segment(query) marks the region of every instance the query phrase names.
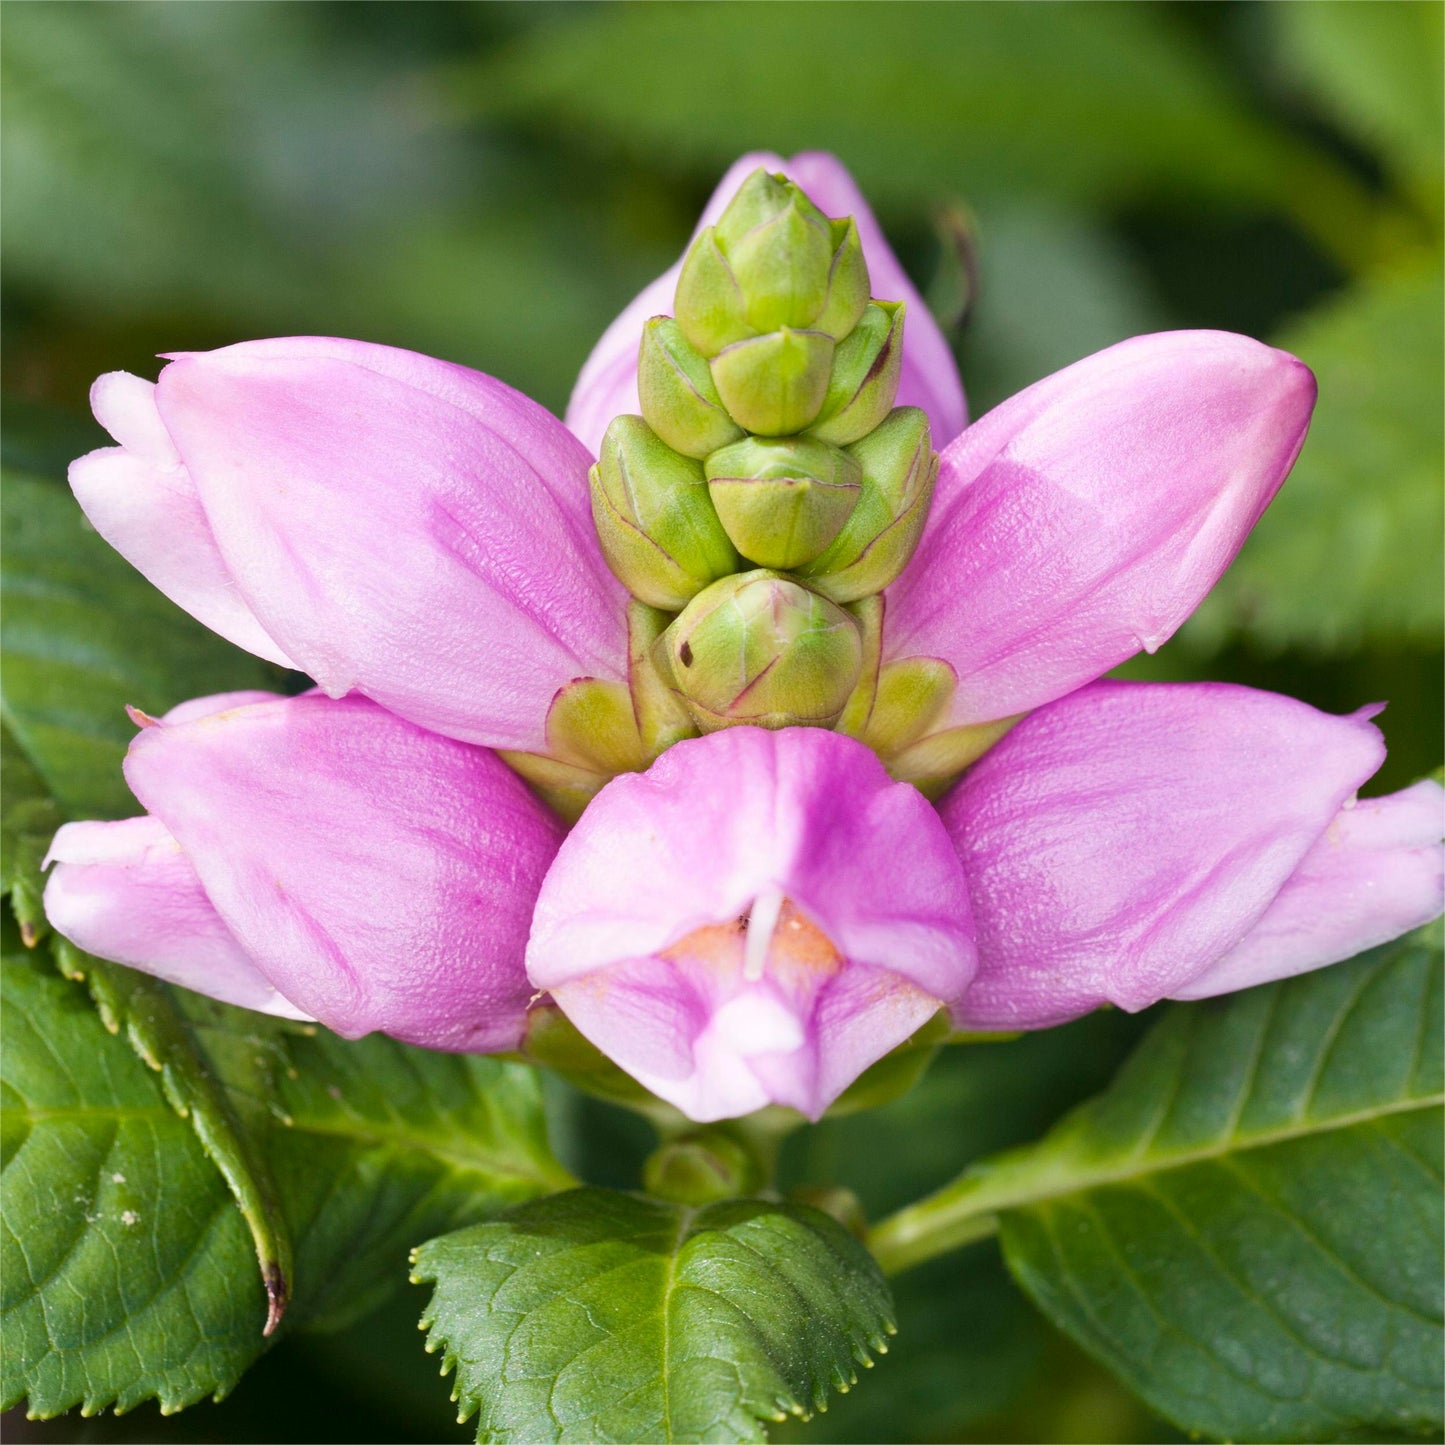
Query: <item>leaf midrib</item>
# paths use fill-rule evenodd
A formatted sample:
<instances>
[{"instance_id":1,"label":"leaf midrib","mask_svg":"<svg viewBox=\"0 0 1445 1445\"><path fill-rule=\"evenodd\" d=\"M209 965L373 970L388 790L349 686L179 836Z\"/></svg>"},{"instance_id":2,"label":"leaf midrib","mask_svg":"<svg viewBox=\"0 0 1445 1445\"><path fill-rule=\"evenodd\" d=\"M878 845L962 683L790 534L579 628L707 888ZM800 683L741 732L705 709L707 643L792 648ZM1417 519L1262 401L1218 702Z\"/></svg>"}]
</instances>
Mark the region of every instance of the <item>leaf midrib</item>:
<instances>
[{"instance_id":1,"label":"leaf midrib","mask_svg":"<svg viewBox=\"0 0 1445 1445\"><path fill-rule=\"evenodd\" d=\"M971 1172L882 1222L866 1240L887 1273L896 1273L929 1256L989 1236L997 1231L1000 1216L1010 1211L1040 1205L1114 1185L1127 1185L1178 1169L1363 1125L1388 1117L1445 1106L1445 1091L1408 1097L1320 1120L1297 1121L1287 1126L1244 1137L1231 1133L1205 1147L1182 1151L1166 1158L1136 1153L1115 1166L1069 1173L1068 1166L1078 1156L1066 1156L1038 1170L1028 1167L1037 1145L1001 1158L983 1172Z\"/></svg>"},{"instance_id":2,"label":"leaf midrib","mask_svg":"<svg viewBox=\"0 0 1445 1445\"><path fill-rule=\"evenodd\" d=\"M1445 1105L1445 1091L1435 1094L1415 1096L1335 1116L1326 1121L1302 1121L1247 1137L1232 1133L1210 1145L1163 1157L1135 1154L1128 1163L1143 1161L1146 1167L1111 1168L1062 1176L1062 1187L1025 1191L1011 1198L1005 1191L993 1209L1015 1208L1114 1184L1125 1184L1179 1168L1269 1147L1296 1139L1326 1134L1398 1114ZM954 1187L962 1193L969 1184L977 1186L966 1191L974 1199L989 1192L990 1175L965 1176ZM1061 1177L1058 1169L1042 1171L1042 1178L1057 1184Z\"/></svg>"},{"instance_id":3,"label":"leaf midrib","mask_svg":"<svg viewBox=\"0 0 1445 1445\"><path fill-rule=\"evenodd\" d=\"M407 1149L428 1155L456 1170L488 1173L525 1180L558 1192L576 1187L578 1181L559 1165L554 1172L538 1167L520 1168L511 1163L498 1162L504 1157L481 1150L470 1150L452 1148L421 1135L386 1127L370 1127L362 1129L328 1126L312 1121L291 1120L282 1127L288 1132L343 1139L359 1144Z\"/></svg>"},{"instance_id":4,"label":"leaf midrib","mask_svg":"<svg viewBox=\"0 0 1445 1445\"><path fill-rule=\"evenodd\" d=\"M338 1138L359 1144L407 1149L432 1157L453 1170L485 1173L495 1177L517 1179L558 1190L574 1187L576 1181L560 1168L555 1174L539 1168L520 1168L499 1162L502 1157L485 1152L452 1149L422 1137L390 1129L351 1130L310 1123L294 1122L284 1126L288 1132ZM33 1125L73 1119L81 1122L141 1119L175 1121L179 1116L168 1105L159 1104L147 1106L54 1107L12 1106L6 1112Z\"/></svg>"}]
</instances>

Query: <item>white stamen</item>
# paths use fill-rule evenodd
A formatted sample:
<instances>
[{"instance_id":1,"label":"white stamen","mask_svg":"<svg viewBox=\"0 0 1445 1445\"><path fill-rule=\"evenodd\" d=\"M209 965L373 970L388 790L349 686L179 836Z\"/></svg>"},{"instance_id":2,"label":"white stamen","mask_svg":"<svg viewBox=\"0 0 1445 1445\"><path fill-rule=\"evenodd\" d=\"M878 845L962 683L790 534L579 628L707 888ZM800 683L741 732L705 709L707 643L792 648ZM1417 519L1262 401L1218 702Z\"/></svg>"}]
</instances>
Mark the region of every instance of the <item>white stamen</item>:
<instances>
[{"instance_id":1,"label":"white stamen","mask_svg":"<svg viewBox=\"0 0 1445 1445\"><path fill-rule=\"evenodd\" d=\"M744 958L743 976L746 981L755 982L763 978L773 936L784 901L782 890L772 887L758 894L749 916Z\"/></svg>"}]
</instances>

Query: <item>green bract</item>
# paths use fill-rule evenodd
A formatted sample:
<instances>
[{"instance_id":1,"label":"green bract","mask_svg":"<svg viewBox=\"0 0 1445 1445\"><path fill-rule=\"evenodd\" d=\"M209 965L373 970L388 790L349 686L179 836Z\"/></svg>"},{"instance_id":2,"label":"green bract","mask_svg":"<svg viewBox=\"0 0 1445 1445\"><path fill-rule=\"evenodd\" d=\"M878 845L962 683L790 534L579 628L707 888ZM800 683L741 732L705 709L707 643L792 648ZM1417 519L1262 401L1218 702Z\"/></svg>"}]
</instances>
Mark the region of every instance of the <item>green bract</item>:
<instances>
[{"instance_id":1,"label":"green bract","mask_svg":"<svg viewBox=\"0 0 1445 1445\"><path fill-rule=\"evenodd\" d=\"M832 372L821 411L808 431L822 440L842 445L860 440L881 423L892 409L901 376L904 303L870 303L855 329L837 347Z\"/></svg>"},{"instance_id":2,"label":"green bract","mask_svg":"<svg viewBox=\"0 0 1445 1445\"><path fill-rule=\"evenodd\" d=\"M789 570L815 558L833 540L853 510L861 489L861 469L856 460L834 447L805 437L776 439L749 438L715 452L704 465L710 492L720 520L741 554L762 566Z\"/></svg>"},{"instance_id":3,"label":"green bract","mask_svg":"<svg viewBox=\"0 0 1445 1445\"><path fill-rule=\"evenodd\" d=\"M705 358L689 343L675 319L658 315L645 324L639 357L638 388L643 414L649 425L667 444L683 454L700 459L744 435L741 428L727 415Z\"/></svg>"},{"instance_id":4,"label":"green bract","mask_svg":"<svg viewBox=\"0 0 1445 1445\"><path fill-rule=\"evenodd\" d=\"M675 611L710 582L735 570L740 561L713 509L700 463L669 448L639 416L616 417L607 430L598 464L589 472L593 515L602 549L610 568L636 597L654 606Z\"/></svg>"},{"instance_id":5,"label":"green bract","mask_svg":"<svg viewBox=\"0 0 1445 1445\"><path fill-rule=\"evenodd\" d=\"M919 408L896 408L877 429L848 448L863 472L860 501L837 537L821 555L797 570L811 585L837 602L849 602L880 592L899 575L916 548L926 520L938 469L927 417Z\"/></svg>"},{"instance_id":6,"label":"green bract","mask_svg":"<svg viewBox=\"0 0 1445 1445\"><path fill-rule=\"evenodd\" d=\"M744 429L762 435L775 436L800 431L816 419L826 398L836 344L822 332L784 329L732 343L712 360L711 372L719 394L729 413Z\"/></svg>"},{"instance_id":7,"label":"green bract","mask_svg":"<svg viewBox=\"0 0 1445 1445\"><path fill-rule=\"evenodd\" d=\"M873 300L856 221L828 218L793 181L760 168L748 176L714 226L702 229L683 260L675 295L676 317L655 316L643 328L636 381L643 415L614 418L591 474L593 513L607 564L631 594L629 684L636 730L621 729L646 761L685 736L735 724L839 726L889 759L923 738L948 690L941 681L916 698L881 661L881 604L851 614L842 608L877 597L911 558L926 519L937 467L927 416L917 408L894 408L902 366L904 304ZM569 817L617 770L635 766L621 751L605 766L586 761L549 725L548 753L508 759ZM941 757L907 758L905 774L922 786L956 774L957 741L950 737Z\"/></svg>"}]
</instances>

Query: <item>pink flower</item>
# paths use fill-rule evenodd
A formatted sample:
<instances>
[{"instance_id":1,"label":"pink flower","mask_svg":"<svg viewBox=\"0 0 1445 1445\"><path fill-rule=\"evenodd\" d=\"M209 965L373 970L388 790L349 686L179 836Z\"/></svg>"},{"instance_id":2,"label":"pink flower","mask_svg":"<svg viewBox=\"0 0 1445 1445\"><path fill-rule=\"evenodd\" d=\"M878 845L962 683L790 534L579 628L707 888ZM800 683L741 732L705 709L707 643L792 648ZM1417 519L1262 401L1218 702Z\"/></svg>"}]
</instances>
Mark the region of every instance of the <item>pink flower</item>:
<instances>
[{"instance_id":1,"label":"pink flower","mask_svg":"<svg viewBox=\"0 0 1445 1445\"><path fill-rule=\"evenodd\" d=\"M1130 1009L1237 988L1333 962L1433 917L1442 907L1442 791L1434 784L1355 804L1384 750L1367 714L1334 719L1292 700L1234 687L1098 683L1108 668L1170 636L1218 578L1290 469L1308 427L1314 380L1298 360L1237 335L1191 331L1134 339L1046 378L963 431L964 401L949 352L841 165L812 155L741 160L710 204L706 222L758 160L787 169L828 212L856 216L877 294L909 300L901 399L928 410L942 454L933 510L916 557L884 598L883 662L922 657L954 679L935 730L1019 720L935 808L852 738L815 729L733 729L676 745L649 768L607 783L570 835L488 748L547 752L549 707L569 683L628 678L627 596L606 568L591 525L586 471L606 420L636 406L636 350L643 320L667 307L675 272L659 279L612 325L585 366L564 425L492 377L389 348L316 338L256 342L173 359L156 385L120 373L100 378L92 405L119 444L76 461L71 485L100 532L173 599L238 645L311 674L321 692L289 700L230 695L177 708L134 740L125 770L145 817L62 828L45 901L53 925L84 948L238 1004L321 1021L349 1037L375 1029L438 1049L516 1048L535 991L548 991L581 1031L655 1093L700 1120L783 1103L816 1118L860 1072L944 1007L968 1029L1043 1028L1110 1002Z\"/></svg>"},{"instance_id":2,"label":"pink flower","mask_svg":"<svg viewBox=\"0 0 1445 1445\"><path fill-rule=\"evenodd\" d=\"M378 1030L427 1047L485 1052L516 1047L531 992L521 964L532 904L564 830L509 769L488 751L430 733L361 698L231 696L188 703L142 728L126 756L125 777L148 815L123 821L67 823L54 839L44 905L55 927L82 948L233 1003L291 1017L316 1018L347 1038Z\"/></svg>"},{"instance_id":3,"label":"pink flower","mask_svg":"<svg viewBox=\"0 0 1445 1445\"><path fill-rule=\"evenodd\" d=\"M676 745L644 774L619 777L602 791L562 846L539 897L527 953L528 974L594 1043L651 1090L699 1121L738 1115L778 1102L816 1118L863 1069L964 995L976 958L966 881L936 812L912 786L891 781L872 753L849 738L822 730L738 728Z\"/></svg>"}]
</instances>

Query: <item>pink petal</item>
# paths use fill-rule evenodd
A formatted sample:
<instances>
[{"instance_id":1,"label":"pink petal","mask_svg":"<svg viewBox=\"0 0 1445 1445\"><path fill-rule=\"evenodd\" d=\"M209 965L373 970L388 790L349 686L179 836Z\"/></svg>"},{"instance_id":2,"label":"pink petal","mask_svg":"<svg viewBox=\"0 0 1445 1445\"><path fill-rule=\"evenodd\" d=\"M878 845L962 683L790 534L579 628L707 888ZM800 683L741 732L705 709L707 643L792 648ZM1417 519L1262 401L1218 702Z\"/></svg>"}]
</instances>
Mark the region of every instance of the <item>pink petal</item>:
<instances>
[{"instance_id":1,"label":"pink petal","mask_svg":"<svg viewBox=\"0 0 1445 1445\"><path fill-rule=\"evenodd\" d=\"M1108 1001L1132 1011L1181 993L1247 938L1360 785L1377 770L1385 754L1380 734L1364 713L1333 717L1287 697L1224 684L1152 685L1100 682L1029 715L971 769L940 808L969 880L979 944L979 973L956 1013L965 1026L998 1029L1043 1027L1080 1015ZM1343 896L1331 905L1351 928L1357 904Z\"/></svg>"},{"instance_id":2,"label":"pink petal","mask_svg":"<svg viewBox=\"0 0 1445 1445\"><path fill-rule=\"evenodd\" d=\"M285 996L345 1037L377 1030L434 1048L487 1051L516 1046L531 991L522 964L533 902L562 830L507 767L488 752L426 732L362 698L307 696L257 705L143 730L131 745L125 772L134 792L183 847L215 909L255 964Z\"/></svg>"},{"instance_id":3,"label":"pink petal","mask_svg":"<svg viewBox=\"0 0 1445 1445\"><path fill-rule=\"evenodd\" d=\"M251 343L177 359L158 383L159 409L191 472L229 570L268 629L329 695L358 691L424 727L497 747L538 748L547 709L558 689L579 676L619 677L625 673L625 594L603 563L592 528L586 478L589 458L564 427L537 405L488 376L410 353L355 342L300 338Z\"/></svg>"},{"instance_id":4,"label":"pink petal","mask_svg":"<svg viewBox=\"0 0 1445 1445\"><path fill-rule=\"evenodd\" d=\"M121 371L100 377L91 390L91 404L97 418L123 446L95 450L70 464L69 483L84 512L101 536L162 592L221 636L247 650L286 667L294 666L242 597L221 556L190 476L178 457L156 409L154 384Z\"/></svg>"},{"instance_id":5,"label":"pink petal","mask_svg":"<svg viewBox=\"0 0 1445 1445\"><path fill-rule=\"evenodd\" d=\"M45 888L44 905L48 919L59 933L87 953L148 972L164 980L241 1007L295 1019L310 1018L277 991L221 921L179 845L158 819L146 816L115 822L66 823L57 833L45 862L55 864Z\"/></svg>"},{"instance_id":6,"label":"pink petal","mask_svg":"<svg viewBox=\"0 0 1445 1445\"><path fill-rule=\"evenodd\" d=\"M975 960L966 888L936 814L915 790L891 781L870 751L844 736L819 730L737 728L674 746L644 775L623 775L604 787L565 842L539 896L528 953L528 976L553 997L584 1034L655 1092L697 1119L724 1117L772 1100L816 1116L862 1070L963 991ZM829 965L787 962L782 900L789 900L837 951ZM756 970L750 971L742 918L762 932ZM700 929L734 930L709 948L692 946Z\"/></svg>"},{"instance_id":7,"label":"pink petal","mask_svg":"<svg viewBox=\"0 0 1445 1445\"><path fill-rule=\"evenodd\" d=\"M1438 917L1445 908L1445 793L1433 781L1423 781L1401 792L1345 806L1310 851L1253 928L1234 948L1176 992L1175 998L1203 998L1294 975L1357 955Z\"/></svg>"},{"instance_id":8,"label":"pink petal","mask_svg":"<svg viewBox=\"0 0 1445 1445\"><path fill-rule=\"evenodd\" d=\"M218 713L253 704L281 700L282 694L260 690L236 690L187 700L168 710L158 721L164 724L177 724L193 721Z\"/></svg>"},{"instance_id":9,"label":"pink petal","mask_svg":"<svg viewBox=\"0 0 1445 1445\"><path fill-rule=\"evenodd\" d=\"M935 447L943 446L961 431L966 421L966 404L954 357L945 338L889 246L868 203L842 163L825 152L803 152L789 160L768 152L748 153L731 166L705 206L693 235L717 220L744 179L759 166L788 175L830 217L853 216L857 222L876 298L907 302L903 364L897 404L923 407L929 414ZM654 315L672 314L675 290L682 259L645 288L608 327L581 370L566 412L566 423L595 456L607 425L614 416L640 412L636 381L638 351L645 322Z\"/></svg>"},{"instance_id":10,"label":"pink petal","mask_svg":"<svg viewBox=\"0 0 1445 1445\"><path fill-rule=\"evenodd\" d=\"M886 644L890 656L924 655L946 659L960 675L952 722L976 723L1007 717L1058 698L1140 651L1157 649L1186 619L1227 566L1287 474L1303 442L1315 396L1314 377L1297 359L1246 338L1218 332L1178 332L1135 338L1098 353L1030 387L978 421L943 453L932 514L918 553L889 593Z\"/></svg>"}]
</instances>

